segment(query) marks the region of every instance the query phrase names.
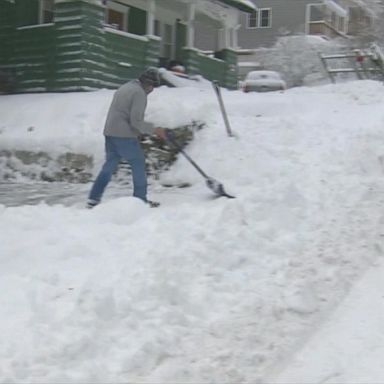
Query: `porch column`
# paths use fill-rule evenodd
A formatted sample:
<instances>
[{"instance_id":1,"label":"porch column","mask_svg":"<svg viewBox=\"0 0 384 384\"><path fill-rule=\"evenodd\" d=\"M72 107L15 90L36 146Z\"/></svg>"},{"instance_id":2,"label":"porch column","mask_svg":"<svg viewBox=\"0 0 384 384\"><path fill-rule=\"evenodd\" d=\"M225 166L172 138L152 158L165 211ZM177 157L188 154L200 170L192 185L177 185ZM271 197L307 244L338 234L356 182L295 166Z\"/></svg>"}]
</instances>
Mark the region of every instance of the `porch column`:
<instances>
[{"instance_id":1,"label":"porch column","mask_svg":"<svg viewBox=\"0 0 384 384\"><path fill-rule=\"evenodd\" d=\"M194 26L195 12L196 8L196 4L194 2L192 3L188 3L187 16L187 37L186 45L189 49L194 47L194 33L195 35Z\"/></svg>"},{"instance_id":2,"label":"porch column","mask_svg":"<svg viewBox=\"0 0 384 384\"><path fill-rule=\"evenodd\" d=\"M218 31L218 45L217 49L220 50L225 49L230 47L231 30L228 26L224 25Z\"/></svg>"},{"instance_id":3,"label":"porch column","mask_svg":"<svg viewBox=\"0 0 384 384\"><path fill-rule=\"evenodd\" d=\"M224 39L223 44L224 42L224 46L223 48L225 49L230 47L230 33L231 33L230 29L226 24L224 27Z\"/></svg>"},{"instance_id":4,"label":"porch column","mask_svg":"<svg viewBox=\"0 0 384 384\"><path fill-rule=\"evenodd\" d=\"M311 34L310 33L310 28L311 14L312 4L308 4L306 5L305 16L305 35Z\"/></svg>"},{"instance_id":5,"label":"porch column","mask_svg":"<svg viewBox=\"0 0 384 384\"><path fill-rule=\"evenodd\" d=\"M147 0L148 5L147 10L148 8L147 15L147 29L146 34L149 35L153 36L155 31L154 32L155 16L155 11L156 7L155 4L155 0Z\"/></svg>"},{"instance_id":6,"label":"porch column","mask_svg":"<svg viewBox=\"0 0 384 384\"><path fill-rule=\"evenodd\" d=\"M236 27L232 28L232 48L237 49L238 47L238 31L241 25L239 23Z\"/></svg>"}]
</instances>

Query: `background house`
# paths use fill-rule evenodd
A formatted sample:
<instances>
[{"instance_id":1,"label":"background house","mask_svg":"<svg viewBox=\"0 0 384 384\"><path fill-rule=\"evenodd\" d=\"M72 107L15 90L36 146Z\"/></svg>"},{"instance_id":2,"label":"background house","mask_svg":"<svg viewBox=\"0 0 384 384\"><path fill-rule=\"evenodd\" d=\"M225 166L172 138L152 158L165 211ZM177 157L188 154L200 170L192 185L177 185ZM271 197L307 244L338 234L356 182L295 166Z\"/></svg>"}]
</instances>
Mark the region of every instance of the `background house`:
<instances>
[{"instance_id":1,"label":"background house","mask_svg":"<svg viewBox=\"0 0 384 384\"><path fill-rule=\"evenodd\" d=\"M238 32L238 42L240 47L247 48L268 47L273 45L280 36L303 34L321 35L329 38L338 37L345 37L348 30L348 11L335 1L329 0L252 0L258 9L252 13L240 15L241 25Z\"/></svg>"},{"instance_id":2,"label":"background house","mask_svg":"<svg viewBox=\"0 0 384 384\"><path fill-rule=\"evenodd\" d=\"M254 9L250 0L69 0L0 0L0 72L12 75L15 80L14 91L19 92L88 90L106 87L114 88L126 81L135 77L147 66L165 65L169 60L176 59L182 62L189 73L198 73L212 80L216 80L223 86L233 88L237 86L237 55L233 48L237 42L237 21L241 12L249 12ZM203 25L215 31L220 42L209 55L199 50L195 43L196 27Z\"/></svg>"},{"instance_id":3,"label":"background house","mask_svg":"<svg viewBox=\"0 0 384 384\"><path fill-rule=\"evenodd\" d=\"M310 40L295 37L310 35L322 36L324 41L337 37L347 39L349 16L347 7L343 7L341 0L299 0L252 0L258 9L250 13L240 15L240 25L238 31L239 60L238 65L239 80L242 80L249 71L259 69L272 69L284 72L290 86L301 84L300 76L294 75L290 72L297 72L297 66L302 67L301 60L308 60L303 53L298 54L300 50L310 49L309 55L315 55L317 61L316 49L321 49L321 41L312 40L316 47L311 47ZM304 72L314 70L311 64ZM303 46L304 41L308 46Z\"/></svg>"}]
</instances>

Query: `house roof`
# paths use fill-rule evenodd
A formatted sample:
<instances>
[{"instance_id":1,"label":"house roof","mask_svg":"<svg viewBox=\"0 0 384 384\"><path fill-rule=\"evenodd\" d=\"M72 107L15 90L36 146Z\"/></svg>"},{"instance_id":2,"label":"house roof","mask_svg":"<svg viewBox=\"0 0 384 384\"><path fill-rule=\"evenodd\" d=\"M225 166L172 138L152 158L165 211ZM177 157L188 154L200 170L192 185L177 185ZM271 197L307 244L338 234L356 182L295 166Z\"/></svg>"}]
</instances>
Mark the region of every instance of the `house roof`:
<instances>
[{"instance_id":1,"label":"house roof","mask_svg":"<svg viewBox=\"0 0 384 384\"><path fill-rule=\"evenodd\" d=\"M254 3L250 0L218 0L221 2L231 6L245 12L251 13L258 9L257 8Z\"/></svg>"}]
</instances>

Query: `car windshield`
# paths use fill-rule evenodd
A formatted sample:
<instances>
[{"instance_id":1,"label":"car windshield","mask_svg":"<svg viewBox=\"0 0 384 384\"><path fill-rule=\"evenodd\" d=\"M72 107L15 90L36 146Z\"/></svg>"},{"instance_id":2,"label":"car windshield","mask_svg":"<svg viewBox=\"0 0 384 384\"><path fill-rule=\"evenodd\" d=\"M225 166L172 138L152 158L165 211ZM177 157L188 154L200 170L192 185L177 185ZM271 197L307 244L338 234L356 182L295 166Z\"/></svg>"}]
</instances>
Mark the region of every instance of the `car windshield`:
<instances>
[{"instance_id":1,"label":"car windshield","mask_svg":"<svg viewBox=\"0 0 384 384\"><path fill-rule=\"evenodd\" d=\"M281 79L279 74L277 72L271 71L253 71L249 73L248 74L246 78L248 80L270 79Z\"/></svg>"}]
</instances>

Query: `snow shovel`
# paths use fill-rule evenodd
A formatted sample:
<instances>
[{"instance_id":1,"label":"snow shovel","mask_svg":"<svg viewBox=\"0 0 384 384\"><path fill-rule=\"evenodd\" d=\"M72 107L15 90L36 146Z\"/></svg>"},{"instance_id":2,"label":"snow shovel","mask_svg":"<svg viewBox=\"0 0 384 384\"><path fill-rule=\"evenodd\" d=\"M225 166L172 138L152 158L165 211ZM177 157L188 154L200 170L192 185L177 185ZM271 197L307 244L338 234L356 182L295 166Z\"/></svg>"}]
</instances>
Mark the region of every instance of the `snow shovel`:
<instances>
[{"instance_id":1,"label":"snow shovel","mask_svg":"<svg viewBox=\"0 0 384 384\"><path fill-rule=\"evenodd\" d=\"M215 194L219 196L223 196L229 198L235 198L235 197L225 192L224 187L221 183L214 179L208 176L196 163L181 147L175 140L170 132L166 130L166 138L178 151L182 153L185 157L196 169L204 178L206 180L206 184Z\"/></svg>"}]
</instances>

